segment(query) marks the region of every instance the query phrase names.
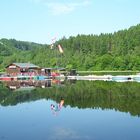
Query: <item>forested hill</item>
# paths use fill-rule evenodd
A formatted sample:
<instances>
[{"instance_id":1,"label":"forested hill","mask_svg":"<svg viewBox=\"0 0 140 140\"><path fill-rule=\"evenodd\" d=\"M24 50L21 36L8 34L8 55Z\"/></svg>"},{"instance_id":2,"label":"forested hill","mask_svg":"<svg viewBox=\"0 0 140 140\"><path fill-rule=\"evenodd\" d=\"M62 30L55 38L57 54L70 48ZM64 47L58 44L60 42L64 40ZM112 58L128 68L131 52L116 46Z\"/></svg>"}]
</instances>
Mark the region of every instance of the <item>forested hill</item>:
<instances>
[{"instance_id":1,"label":"forested hill","mask_svg":"<svg viewBox=\"0 0 140 140\"><path fill-rule=\"evenodd\" d=\"M28 42L18 41L14 40L0 39L0 69L4 68L8 64L14 62L31 62L40 66L45 67L54 67L56 64L62 67L73 68L80 70L140 70L140 23L139 25L131 27L127 29L112 33L96 35L79 35L75 37L71 37L67 39L65 37L62 39L56 42L55 46L60 43L64 50L64 52L62 55L55 49L50 49L49 45L44 45Z\"/></svg>"}]
</instances>

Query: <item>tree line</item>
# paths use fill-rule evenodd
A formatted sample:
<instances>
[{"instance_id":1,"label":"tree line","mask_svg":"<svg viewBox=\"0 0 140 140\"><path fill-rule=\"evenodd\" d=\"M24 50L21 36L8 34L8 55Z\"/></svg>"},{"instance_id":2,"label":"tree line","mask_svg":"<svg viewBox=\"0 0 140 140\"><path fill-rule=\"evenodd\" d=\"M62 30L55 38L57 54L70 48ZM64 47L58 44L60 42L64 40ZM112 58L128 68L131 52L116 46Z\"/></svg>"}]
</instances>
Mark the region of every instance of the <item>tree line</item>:
<instances>
[{"instance_id":1,"label":"tree line","mask_svg":"<svg viewBox=\"0 0 140 140\"><path fill-rule=\"evenodd\" d=\"M55 43L53 48L51 49L49 44L39 44L31 42L22 41L18 41L14 39L0 39L0 69L4 69L6 65L10 63L17 62L29 62L33 63L42 67L55 67L56 65L60 67L64 67L69 69L74 68L78 70L140 70L140 24L137 25L129 28L130 29L121 30L117 32L97 35L78 35L75 37L72 36L68 38L64 37ZM62 54L59 53L57 47L60 43L64 50L64 53Z\"/></svg>"}]
</instances>

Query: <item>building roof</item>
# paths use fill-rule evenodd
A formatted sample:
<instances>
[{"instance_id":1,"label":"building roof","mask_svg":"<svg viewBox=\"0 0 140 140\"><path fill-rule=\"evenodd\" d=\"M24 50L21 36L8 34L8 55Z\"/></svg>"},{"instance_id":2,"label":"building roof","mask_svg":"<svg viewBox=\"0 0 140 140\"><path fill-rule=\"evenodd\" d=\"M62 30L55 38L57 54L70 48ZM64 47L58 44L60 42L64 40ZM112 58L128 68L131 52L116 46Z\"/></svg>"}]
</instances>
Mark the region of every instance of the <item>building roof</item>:
<instances>
[{"instance_id":1,"label":"building roof","mask_svg":"<svg viewBox=\"0 0 140 140\"><path fill-rule=\"evenodd\" d=\"M29 63L11 63L21 68L28 68L26 67L31 68L39 68L39 66ZM9 66L8 64L7 68ZM11 64L10 63L10 65L11 65Z\"/></svg>"}]
</instances>

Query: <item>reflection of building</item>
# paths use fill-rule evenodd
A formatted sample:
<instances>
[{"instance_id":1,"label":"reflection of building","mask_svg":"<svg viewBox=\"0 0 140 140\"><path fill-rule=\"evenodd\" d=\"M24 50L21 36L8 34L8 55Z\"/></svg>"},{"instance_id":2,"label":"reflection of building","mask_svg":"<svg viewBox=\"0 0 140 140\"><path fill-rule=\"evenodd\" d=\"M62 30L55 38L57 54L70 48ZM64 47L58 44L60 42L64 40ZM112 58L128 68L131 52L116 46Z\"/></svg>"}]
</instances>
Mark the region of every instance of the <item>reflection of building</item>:
<instances>
[{"instance_id":1,"label":"reflection of building","mask_svg":"<svg viewBox=\"0 0 140 140\"><path fill-rule=\"evenodd\" d=\"M70 82L68 81L56 79L47 79L45 80L20 80L14 81L16 80L8 81L3 81L3 83L6 84L4 85L10 89L15 90L19 89L17 90L31 90L35 88L45 88L57 86L64 86L66 84L67 86L67 82Z\"/></svg>"},{"instance_id":2,"label":"reflection of building","mask_svg":"<svg viewBox=\"0 0 140 140\"><path fill-rule=\"evenodd\" d=\"M29 80L24 80L20 81L6 81L4 82L7 87L13 90L20 89L20 90L33 89L36 87L46 88L47 87L51 87L52 85L52 81L50 80L43 80L41 81L37 80L39 81Z\"/></svg>"},{"instance_id":3,"label":"reflection of building","mask_svg":"<svg viewBox=\"0 0 140 140\"><path fill-rule=\"evenodd\" d=\"M4 82L8 88L13 89L11 90L22 89L20 90L25 89L33 89L34 88L34 84L33 81L28 81L30 80L26 81L6 81Z\"/></svg>"},{"instance_id":4,"label":"reflection of building","mask_svg":"<svg viewBox=\"0 0 140 140\"><path fill-rule=\"evenodd\" d=\"M6 68L7 75L8 74L13 76L22 75L20 74L25 75L36 75L40 73L41 71L40 67L30 63L11 63L13 64L9 64Z\"/></svg>"},{"instance_id":5,"label":"reflection of building","mask_svg":"<svg viewBox=\"0 0 140 140\"><path fill-rule=\"evenodd\" d=\"M43 88L50 87L52 86L51 81L51 79L46 80L36 81L35 80L34 85L35 87L39 87Z\"/></svg>"}]
</instances>

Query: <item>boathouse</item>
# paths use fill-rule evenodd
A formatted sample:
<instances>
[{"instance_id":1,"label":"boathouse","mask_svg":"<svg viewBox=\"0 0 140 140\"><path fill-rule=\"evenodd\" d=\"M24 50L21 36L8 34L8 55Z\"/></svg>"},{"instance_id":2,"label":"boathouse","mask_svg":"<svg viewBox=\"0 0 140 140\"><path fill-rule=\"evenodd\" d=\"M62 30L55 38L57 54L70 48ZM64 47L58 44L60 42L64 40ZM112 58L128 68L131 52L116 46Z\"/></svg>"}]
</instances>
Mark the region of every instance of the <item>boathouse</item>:
<instances>
[{"instance_id":1,"label":"boathouse","mask_svg":"<svg viewBox=\"0 0 140 140\"><path fill-rule=\"evenodd\" d=\"M12 76L23 75L36 75L40 74L41 70L41 68L40 67L30 63L13 63L9 64L7 67L6 65L6 70L7 74Z\"/></svg>"},{"instance_id":2,"label":"boathouse","mask_svg":"<svg viewBox=\"0 0 140 140\"><path fill-rule=\"evenodd\" d=\"M51 76L51 74L52 68L42 68L41 71L41 75Z\"/></svg>"}]
</instances>

